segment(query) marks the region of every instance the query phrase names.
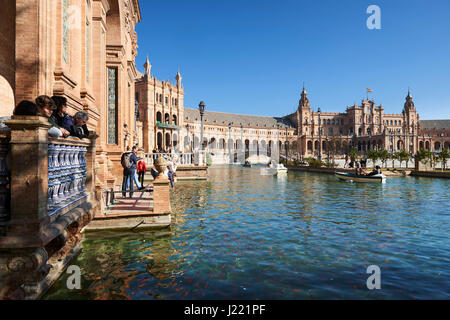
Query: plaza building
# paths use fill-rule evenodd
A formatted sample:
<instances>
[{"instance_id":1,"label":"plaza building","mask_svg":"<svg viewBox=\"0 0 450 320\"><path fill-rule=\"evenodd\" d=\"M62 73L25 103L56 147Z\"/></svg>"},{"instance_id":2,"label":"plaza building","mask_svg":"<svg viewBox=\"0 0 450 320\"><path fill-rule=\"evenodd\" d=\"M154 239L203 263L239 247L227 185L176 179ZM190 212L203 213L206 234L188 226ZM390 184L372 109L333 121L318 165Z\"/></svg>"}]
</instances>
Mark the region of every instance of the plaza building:
<instances>
[{"instance_id":1,"label":"plaza building","mask_svg":"<svg viewBox=\"0 0 450 320\"><path fill-rule=\"evenodd\" d=\"M421 147L434 152L442 151L442 147L450 147L450 120L421 120L415 105L410 91L408 91L401 114L384 114L384 107L369 99L363 100L360 105L348 106L343 113L322 112L319 107L315 110L311 105L305 87L301 92L297 112L281 117L268 117L225 113L206 110L202 116L198 108L184 108L183 102L184 90L181 84L181 74L176 75L176 84L172 85L169 81L161 82L150 76L150 64L148 60L144 66L146 73L136 81L136 96L140 101L141 118L144 128L145 151L160 150L168 151L191 152L200 148L201 131L203 122L203 149L213 154L213 163L241 163L253 155L272 157L274 151L283 158L293 159L302 157L329 158L342 158L354 147L358 152L365 153L369 150L385 149L392 153L403 149L414 155Z\"/></svg>"},{"instance_id":2,"label":"plaza building","mask_svg":"<svg viewBox=\"0 0 450 320\"><path fill-rule=\"evenodd\" d=\"M96 144L98 168L97 173L100 185L112 179L111 172L120 175L120 156L127 146L139 143L138 130L135 115L134 86L138 73L134 62L137 54L137 35L134 28L141 19L139 0L48 0L36 1L22 0L12 1L6 0L0 13L0 28L3 39L0 49L0 97L2 104L0 116L10 116L16 104L23 100L33 101L39 95L59 95L67 98L70 116L81 110L89 114L88 128L99 135Z\"/></svg>"},{"instance_id":3,"label":"plaza building","mask_svg":"<svg viewBox=\"0 0 450 320\"><path fill-rule=\"evenodd\" d=\"M147 153L157 150L168 150L174 147L177 148L179 139L184 110L183 106L184 102L184 89L181 84L182 78L179 72L176 75L174 85L169 81L161 81L152 76L151 71L151 66L148 57L144 65L145 73L138 76L135 83L135 96L138 108L138 112L139 121L142 122L142 131L140 134L142 137L142 146Z\"/></svg>"},{"instance_id":4,"label":"plaza building","mask_svg":"<svg viewBox=\"0 0 450 320\"><path fill-rule=\"evenodd\" d=\"M409 90L401 114L386 114L382 105L376 106L372 99L363 100L359 106L355 104L347 107L345 113L333 113L321 112L319 107L315 112L310 104L305 88L303 88L297 112L286 117L296 124L299 146L299 153L305 156L324 157L325 155L329 157L330 153L334 156L341 156L348 153L353 146L359 152L366 152L372 150L385 149L392 153L403 149L412 154L416 153L421 147L435 152L441 151L443 146L448 148L450 143L449 135L450 120L430 121L421 121Z\"/></svg>"}]
</instances>

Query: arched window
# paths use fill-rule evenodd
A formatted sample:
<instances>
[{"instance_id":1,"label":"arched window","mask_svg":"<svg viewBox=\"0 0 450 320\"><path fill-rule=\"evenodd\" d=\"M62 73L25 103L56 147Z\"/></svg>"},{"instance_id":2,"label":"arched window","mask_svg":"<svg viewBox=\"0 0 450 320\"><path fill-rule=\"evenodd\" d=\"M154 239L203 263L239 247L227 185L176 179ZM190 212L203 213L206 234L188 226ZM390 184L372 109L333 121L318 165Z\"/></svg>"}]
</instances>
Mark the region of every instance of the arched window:
<instances>
[{"instance_id":1,"label":"arched window","mask_svg":"<svg viewBox=\"0 0 450 320\"><path fill-rule=\"evenodd\" d=\"M156 119L157 123L161 123L162 119L162 113L158 111L156 117Z\"/></svg>"},{"instance_id":2,"label":"arched window","mask_svg":"<svg viewBox=\"0 0 450 320\"><path fill-rule=\"evenodd\" d=\"M329 126L330 123L330 119L327 119L327 123Z\"/></svg>"},{"instance_id":3,"label":"arched window","mask_svg":"<svg viewBox=\"0 0 450 320\"><path fill-rule=\"evenodd\" d=\"M177 116L175 115L173 115L172 119L172 123L175 125L177 125Z\"/></svg>"},{"instance_id":4,"label":"arched window","mask_svg":"<svg viewBox=\"0 0 450 320\"><path fill-rule=\"evenodd\" d=\"M441 143L439 142L435 142L434 146L434 150L437 151L439 151L441 148Z\"/></svg>"},{"instance_id":5,"label":"arched window","mask_svg":"<svg viewBox=\"0 0 450 320\"><path fill-rule=\"evenodd\" d=\"M167 112L165 115L165 123L168 124L169 124L170 120L170 116Z\"/></svg>"}]
</instances>

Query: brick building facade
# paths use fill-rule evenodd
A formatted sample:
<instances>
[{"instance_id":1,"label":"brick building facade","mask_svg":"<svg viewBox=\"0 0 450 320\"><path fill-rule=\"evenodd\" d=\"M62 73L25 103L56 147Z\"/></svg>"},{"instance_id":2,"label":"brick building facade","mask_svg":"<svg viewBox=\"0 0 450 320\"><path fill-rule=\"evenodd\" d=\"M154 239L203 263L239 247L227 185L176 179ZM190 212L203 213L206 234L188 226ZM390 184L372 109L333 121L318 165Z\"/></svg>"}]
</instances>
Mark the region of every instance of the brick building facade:
<instances>
[{"instance_id":1,"label":"brick building facade","mask_svg":"<svg viewBox=\"0 0 450 320\"><path fill-rule=\"evenodd\" d=\"M1 116L11 115L14 105L23 100L33 100L40 95L59 95L67 97L70 115L83 110L89 114L88 128L97 132L98 178L104 183L110 176L111 170L120 175L120 155L126 147L139 142L134 109L134 88L137 71L134 60L137 54L137 35L134 27L141 19L139 0L42 0L38 1L20 0L6 0L0 13L0 20L3 45L0 48L0 98L2 102Z\"/></svg>"}]
</instances>

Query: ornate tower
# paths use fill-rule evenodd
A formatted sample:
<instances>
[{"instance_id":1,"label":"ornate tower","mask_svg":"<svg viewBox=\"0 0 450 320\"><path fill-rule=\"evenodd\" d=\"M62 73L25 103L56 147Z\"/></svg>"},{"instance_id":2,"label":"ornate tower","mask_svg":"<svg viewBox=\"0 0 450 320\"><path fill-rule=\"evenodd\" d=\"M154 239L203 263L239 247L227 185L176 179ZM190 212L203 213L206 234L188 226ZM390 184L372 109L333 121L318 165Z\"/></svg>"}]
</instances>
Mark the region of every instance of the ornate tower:
<instances>
[{"instance_id":1,"label":"ornate tower","mask_svg":"<svg viewBox=\"0 0 450 320\"><path fill-rule=\"evenodd\" d=\"M414 102L408 87L408 94L404 105L403 114L403 126L405 141L405 148L407 152L414 153L417 151L417 146L418 124L418 117Z\"/></svg>"},{"instance_id":2,"label":"ornate tower","mask_svg":"<svg viewBox=\"0 0 450 320\"><path fill-rule=\"evenodd\" d=\"M309 134L306 131L309 124L309 120L311 112L310 104L305 87L303 84L303 89L301 93L301 97L299 101L299 104L297 112L297 127L298 135L301 136L305 134Z\"/></svg>"},{"instance_id":3,"label":"ornate tower","mask_svg":"<svg viewBox=\"0 0 450 320\"><path fill-rule=\"evenodd\" d=\"M149 61L148 56L147 57L146 61L144 65L145 72L145 76L148 78L150 77L151 69L152 66Z\"/></svg>"},{"instance_id":4,"label":"ornate tower","mask_svg":"<svg viewBox=\"0 0 450 320\"><path fill-rule=\"evenodd\" d=\"M175 78L176 80L177 88L181 88L181 82L182 78L180 74L179 69Z\"/></svg>"}]
</instances>

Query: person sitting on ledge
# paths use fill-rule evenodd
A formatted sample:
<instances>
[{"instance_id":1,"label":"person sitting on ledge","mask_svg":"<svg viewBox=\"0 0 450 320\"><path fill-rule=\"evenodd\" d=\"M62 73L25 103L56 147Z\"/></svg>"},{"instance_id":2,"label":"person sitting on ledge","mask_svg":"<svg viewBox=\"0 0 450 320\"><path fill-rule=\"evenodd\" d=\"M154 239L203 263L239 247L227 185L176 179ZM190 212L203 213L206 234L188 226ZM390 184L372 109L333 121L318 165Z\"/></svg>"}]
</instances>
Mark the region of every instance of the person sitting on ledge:
<instances>
[{"instance_id":1,"label":"person sitting on ledge","mask_svg":"<svg viewBox=\"0 0 450 320\"><path fill-rule=\"evenodd\" d=\"M89 118L87 113L80 111L75 114L72 119L73 120L73 124L70 128L70 135L81 139L86 138L88 138L89 134L89 131L86 125L87 122Z\"/></svg>"},{"instance_id":2,"label":"person sitting on ledge","mask_svg":"<svg viewBox=\"0 0 450 320\"><path fill-rule=\"evenodd\" d=\"M56 110L56 106L54 102L50 97L44 95L40 95L42 96L37 97L35 101L37 106L37 114L35 114L39 116L46 117L53 126L49 129L48 134L52 137L60 137L66 134L67 135L66 129L59 127L55 120L52 116L53 111Z\"/></svg>"},{"instance_id":3,"label":"person sitting on ledge","mask_svg":"<svg viewBox=\"0 0 450 320\"><path fill-rule=\"evenodd\" d=\"M154 165L153 165L151 169L151 174L154 180L155 179L156 179L158 175L159 174Z\"/></svg>"}]
</instances>

